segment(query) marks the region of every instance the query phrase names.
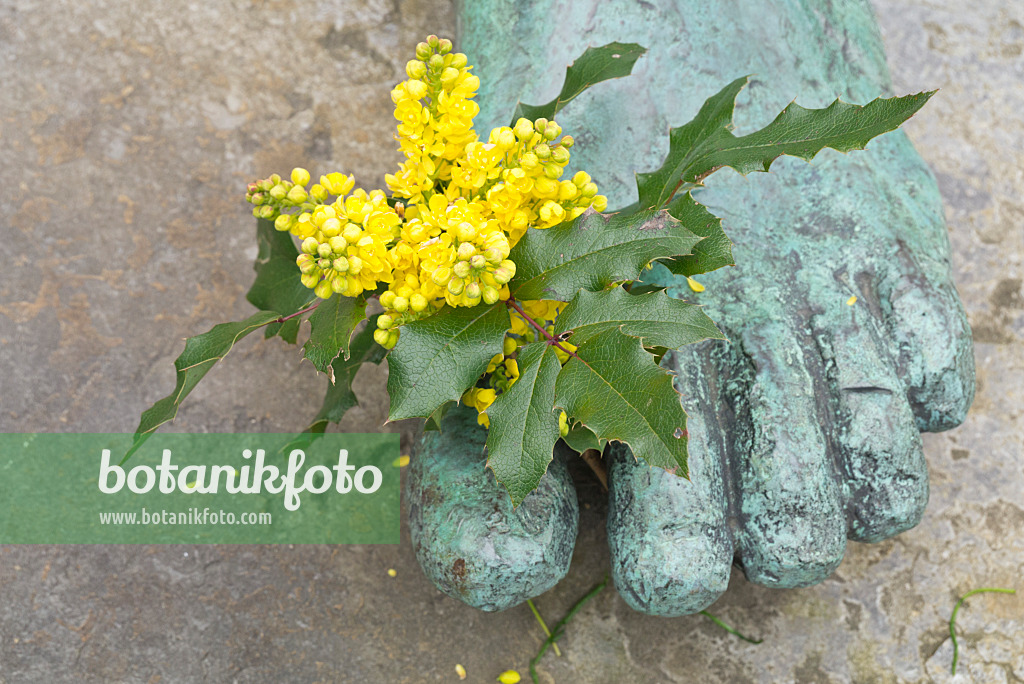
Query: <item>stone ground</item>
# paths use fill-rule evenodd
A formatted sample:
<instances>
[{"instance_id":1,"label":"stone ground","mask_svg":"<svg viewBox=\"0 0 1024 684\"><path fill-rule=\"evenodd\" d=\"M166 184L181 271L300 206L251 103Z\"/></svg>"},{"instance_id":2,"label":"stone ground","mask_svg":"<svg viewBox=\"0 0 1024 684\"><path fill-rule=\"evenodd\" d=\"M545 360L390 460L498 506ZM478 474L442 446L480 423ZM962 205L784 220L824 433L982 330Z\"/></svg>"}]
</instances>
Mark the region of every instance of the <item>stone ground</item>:
<instances>
[{"instance_id":1,"label":"stone ground","mask_svg":"<svg viewBox=\"0 0 1024 684\"><path fill-rule=\"evenodd\" d=\"M341 167L372 187L395 162L389 94L416 42L428 33L453 34L454 12L445 0L236 0L218 3L0 0L0 236L0 374L0 429L7 431L133 431L140 411L170 390L182 337L249 315L244 293L252 280L253 223L241 198L246 180L298 164L316 170ZM714 613L766 641L760 647L742 643L699 616L668 620L638 615L607 589L578 615L563 643L564 657L544 659L541 682L948 682L952 645L945 625L958 595L978 586L1018 587L1024 574L1024 272L1024 4L983 0L965 8L956 0L876 0L898 92L943 89L906 128L937 175L946 203L956 275L975 333L979 393L965 426L924 440L933 484L926 518L917 528L881 545L852 544L836 575L812 589L781 591L750 585L738 574ZM0 682L456 682L455 663L463 663L472 682L490 682L506 667L524 671L542 638L525 605L501 614L481 614L436 592L420 573L406 535L399 547L0 547ZM248 338L193 392L172 428L184 431L289 431L315 413L324 381L281 340L265 343ZM973 598L961 614L961 682L1024 682L1024 593ZM579 471L583 527L570 576L536 603L554 621L608 572L602 494L585 471ZM361 377L365 405L346 418L349 431L380 423L386 409L382 372Z\"/></svg>"}]
</instances>

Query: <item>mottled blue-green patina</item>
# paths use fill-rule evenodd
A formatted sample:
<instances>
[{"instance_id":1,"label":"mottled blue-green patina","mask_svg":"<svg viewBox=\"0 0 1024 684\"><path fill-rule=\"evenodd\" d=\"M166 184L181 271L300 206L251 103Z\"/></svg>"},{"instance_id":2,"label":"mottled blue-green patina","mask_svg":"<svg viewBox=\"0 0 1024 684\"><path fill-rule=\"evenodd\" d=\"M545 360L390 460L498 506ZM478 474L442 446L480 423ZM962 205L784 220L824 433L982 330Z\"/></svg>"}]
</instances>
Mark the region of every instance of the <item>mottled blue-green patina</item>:
<instances>
[{"instance_id":1,"label":"mottled blue-green patina","mask_svg":"<svg viewBox=\"0 0 1024 684\"><path fill-rule=\"evenodd\" d=\"M894 132L847 156L826 150L813 163L780 159L769 174L717 173L695 197L724 219L737 266L700 277L707 290L699 295L659 266L648 279L668 286L671 294L703 304L730 340L692 346L668 357L689 419L691 482L648 467L619 445L608 449L610 500L608 531L615 583L623 598L638 610L664 616L701 611L726 589L731 562L737 562L751 581L773 587L798 587L820 582L840 564L848 540L880 541L917 524L927 503L927 473L919 432L949 429L962 421L973 398L974 374L970 329L950 276L949 246L936 182L903 133ZM866 1L791 0L696 2L597 2L485 0L463 3L459 13L460 43L482 81L477 130L507 124L516 101L547 102L560 86L563 68L589 45L633 41L649 48L629 78L594 86L557 117L564 130L576 137L572 167L589 171L616 207L636 199L634 172L657 168L667 150L667 129L690 120L705 98L739 75L755 74L737 107L738 134L764 125L794 97L804 106L822 107L836 97L859 104L890 92L889 76L875 20ZM567 554L547 552L576 536L569 505L546 502L568 500L563 465L556 458L542 503L564 512L497 550L514 515L484 467L482 431L464 420L454 433L427 437L411 477L414 534L420 561L439 587L473 605L493 610L514 604L557 582L566 570ZM480 476L443 489L435 507L415 493L448 482L447 468ZM455 592L443 567L456 549L467 570ZM451 511L481 511L475 524Z\"/></svg>"}]
</instances>

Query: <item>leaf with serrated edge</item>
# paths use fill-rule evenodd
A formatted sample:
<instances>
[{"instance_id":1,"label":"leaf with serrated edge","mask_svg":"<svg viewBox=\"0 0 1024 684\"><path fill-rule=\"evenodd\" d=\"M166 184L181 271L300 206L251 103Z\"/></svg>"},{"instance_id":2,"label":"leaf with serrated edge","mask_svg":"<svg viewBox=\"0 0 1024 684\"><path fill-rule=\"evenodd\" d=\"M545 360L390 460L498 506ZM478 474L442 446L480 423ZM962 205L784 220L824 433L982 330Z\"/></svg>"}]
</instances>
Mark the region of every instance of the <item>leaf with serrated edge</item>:
<instances>
[{"instance_id":1,"label":"leaf with serrated edge","mask_svg":"<svg viewBox=\"0 0 1024 684\"><path fill-rule=\"evenodd\" d=\"M563 310L554 322L556 336L572 330L571 343L580 346L605 330L620 329L624 334L641 339L645 347L666 347L675 349L707 339L725 339L722 334L700 307L672 297L663 291L635 295L618 287L600 292L581 290Z\"/></svg>"},{"instance_id":2,"label":"leaf with serrated edge","mask_svg":"<svg viewBox=\"0 0 1024 684\"><path fill-rule=\"evenodd\" d=\"M479 305L475 307L447 307L435 315L403 325L398 343L388 356L389 374L387 388L391 401L389 420L416 417L427 417L446 401L459 399L466 389L470 388L485 370L491 358L502 351L505 332L510 328L510 317L504 302L491 305Z\"/></svg>"},{"instance_id":3,"label":"leaf with serrated edge","mask_svg":"<svg viewBox=\"0 0 1024 684\"><path fill-rule=\"evenodd\" d=\"M671 196L681 182L699 184L710 172L728 166L743 174L755 171L767 171L774 160L783 155L796 156L808 161L826 147L846 152L863 148L872 138L895 129L920 109L935 91L894 98L878 98L864 106L854 105L837 100L824 109L808 109L791 102L766 128L738 138L731 131L735 98L749 78L744 77L736 80L707 100L694 120L670 131L670 149L663 166L654 172L638 174L637 179L641 207L661 207Z\"/></svg>"},{"instance_id":4,"label":"leaf with serrated edge","mask_svg":"<svg viewBox=\"0 0 1024 684\"><path fill-rule=\"evenodd\" d=\"M356 375L364 363L380 364L387 351L373 340L373 332L377 329L375 315L367 323L351 340L350 355L348 359L338 356L331 364L334 382L328 382L326 392L319 412L302 434L283 448L281 453L287 453L296 448L305 448L321 434L325 432L328 424L340 422L348 410L358 404L357 398L351 387Z\"/></svg>"},{"instance_id":5,"label":"leaf with serrated edge","mask_svg":"<svg viewBox=\"0 0 1024 684\"><path fill-rule=\"evenodd\" d=\"M439 407L425 419L424 431L431 431L442 432L441 424L448 411L456 405L456 402L451 400L446 402Z\"/></svg>"},{"instance_id":6,"label":"leaf with serrated edge","mask_svg":"<svg viewBox=\"0 0 1024 684\"><path fill-rule=\"evenodd\" d=\"M593 449L602 452L606 443L598 439L591 430L580 424L570 429L563 439L570 448L581 454L589 449Z\"/></svg>"},{"instance_id":7,"label":"leaf with serrated edge","mask_svg":"<svg viewBox=\"0 0 1024 684\"><path fill-rule=\"evenodd\" d=\"M176 375L176 386L172 393L157 402L142 414L132 445L122 461L126 461L146 440L160 426L174 419L181 403L210 369L232 349L235 343L255 330L279 318L281 314L271 311L260 311L243 321L218 324L208 332L186 339L185 349L175 361Z\"/></svg>"},{"instance_id":8,"label":"leaf with serrated edge","mask_svg":"<svg viewBox=\"0 0 1024 684\"><path fill-rule=\"evenodd\" d=\"M522 346L517 357L521 377L508 389L498 396L487 411L490 423L487 439L488 466L493 470L497 481L506 487L514 506L518 506L528 494L536 488L551 462L554 447L559 437L558 419L553 411L555 394L555 381L561 368L553 347L544 341Z\"/></svg>"},{"instance_id":9,"label":"leaf with serrated edge","mask_svg":"<svg viewBox=\"0 0 1024 684\"><path fill-rule=\"evenodd\" d=\"M605 215L589 210L574 221L543 230L531 228L512 250L509 257L516 265L516 275L509 284L512 295L521 300L551 299L568 302L580 289L600 290L615 282L637 279L646 264L655 259L688 254L700 239L665 211L643 211L630 214L613 214Z\"/></svg>"},{"instance_id":10,"label":"leaf with serrated edge","mask_svg":"<svg viewBox=\"0 0 1024 684\"><path fill-rule=\"evenodd\" d=\"M710 272L726 266L733 266L732 243L723 230L721 219L708 211L706 207L696 202L690 193L686 192L673 198L667 208L669 213L695 234L703 238L693 249L692 254L662 261L671 272L678 275L691 276Z\"/></svg>"},{"instance_id":11,"label":"leaf with serrated edge","mask_svg":"<svg viewBox=\"0 0 1024 684\"><path fill-rule=\"evenodd\" d=\"M326 373L333 382L332 362L340 355L347 359L349 354L349 340L355 328L365 317L366 302L363 297L343 297L339 295L321 302L309 318L311 329L310 336L303 348L304 357L311 361L318 371Z\"/></svg>"},{"instance_id":12,"label":"leaf with serrated edge","mask_svg":"<svg viewBox=\"0 0 1024 684\"><path fill-rule=\"evenodd\" d=\"M579 347L575 354L564 366L556 382L556 406L593 431L598 438L628 444L636 456L643 458L650 464L687 477L687 444L686 417L669 373L655 364L638 339L612 329L595 336Z\"/></svg>"},{"instance_id":13,"label":"leaf with serrated edge","mask_svg":"<svg viewBox=\"0 0 1024 684\"><path fill-rule=\"evenodd\" d=\"M543 105L528 105L519 101L511 125L523 116L531 121L541 118L552 119L569 102L591 86L599 82L629 75L637 59L645 53L646 49L639 45L615 42L597 48L589 47L566 71L566 76L560 94L552 101Z\"/></svg>"},{"instance_id":14,"label":"leaf with serrated edge","mask_svg":"<svg viewBox=\"0 0 1024 684\"><path fill-rule=\"evenodd\" d=\"M307 307L315 298L314 293L300 282L300 272L296 263L298 252L289 233L276 230L272 221L257 219L257 240L258 252L254 265L256 278L246 296L247 300L260 310L280 312L281 316L287 316ZM265 337L269 338L279 334L288 343L295 343L301 321L298 317L280 324L274 323L267 326Z\"/></svg>"}]
</instances>

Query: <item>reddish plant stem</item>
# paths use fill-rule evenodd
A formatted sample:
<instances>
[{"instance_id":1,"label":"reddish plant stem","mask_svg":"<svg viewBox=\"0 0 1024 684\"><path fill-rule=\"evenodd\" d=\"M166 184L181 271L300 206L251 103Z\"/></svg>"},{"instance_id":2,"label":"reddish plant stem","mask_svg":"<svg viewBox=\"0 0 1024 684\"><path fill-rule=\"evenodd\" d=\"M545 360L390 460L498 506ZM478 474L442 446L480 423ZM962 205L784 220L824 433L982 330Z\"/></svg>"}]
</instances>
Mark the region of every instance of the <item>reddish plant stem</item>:
<instances>
[{"instance_id":1,"label":"reddish plant stem","mask_svg":"<svg viewBox=\"0 0 1024 684\"><path fill-rule=\"evenodd\" d=\"M513 309L519 313L524 319L543 335L549 345L553 345L567 354L573 357L578 357L574 352L567 349L561 345L559 340L546 331L543 327L528 315L525 312L512 297L505 302L508 307Z\"/></svg>"},{"instance_id":2,"label":"reddish plant stem","mask_svg":"<svg viewBox=\"0 0 1024 684\"><path fill-rule=\"evenodd\" d=\"M318 301L311 305L311 306L287 316L279 317L272 322L276 323L282 323L287 321L291 319L312 311L318 307L322 300L318 300Z\"/></svg>"}]
</instances>

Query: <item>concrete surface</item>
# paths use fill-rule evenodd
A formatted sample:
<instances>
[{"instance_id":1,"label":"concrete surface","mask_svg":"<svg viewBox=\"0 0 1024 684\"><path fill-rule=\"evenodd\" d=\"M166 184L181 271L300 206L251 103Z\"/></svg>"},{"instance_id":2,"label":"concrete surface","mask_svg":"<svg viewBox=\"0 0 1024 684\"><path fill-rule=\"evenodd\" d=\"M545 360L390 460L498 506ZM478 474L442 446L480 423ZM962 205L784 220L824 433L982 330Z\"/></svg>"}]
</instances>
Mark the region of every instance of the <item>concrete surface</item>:
<instances>
[{"instance_id":1,"label":"concrete surface","mask_svg":"<svg viewBox=\"0 0 1024 684\"><path fill-rule=\"evenodd\" d=\"M0 264L0 429L7 431L132 431L141 410L173 388L173 361L187 336L251 311L243 296L252 279L253 224L242 198L246 180L296 165L353 172L364 186L375 187L394 163L389 91L417 42L427 33L453 34L453 8L440 0L164 2L2 2L0 6ZM876 0L897 91L943 90L906 129L937 174L946 204L957 282L975 330L978 396L964 427L924 438L932 481L930 505L920 526L887 543L851 546L836 575L817 587L782 592L750 585L734 572L731 590L711 610L766 643L756 647L736 640L700 616L667 620L637 615L608 589L577 616L562 644L563 658L545 657L542 682L947 682L952 648L945 625L958 595L978 586L1024 587L1024 294L1024 169L1024 6L987 0L964 7L950 0ZM407 539L398 547L0 547L0 682L456 682L455 663L465 665L469 682L490 682L506 667L523 671L543 638L526 607L491 615L475 611L437 592L421 574ZM246 339L193 393L172 429L202 431L284 431L303 425L318 407L324 381L285 343ZM1024 682L1024 595L974 597L960 613L960 682ZM580 537L568 579L536 602L551 622L608 572L602 495L586 471L576 468L581 504ZM364 406L345 420L349 431L384 416L383 374L366 373Z\"/></svg>"}]
</instances>

